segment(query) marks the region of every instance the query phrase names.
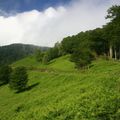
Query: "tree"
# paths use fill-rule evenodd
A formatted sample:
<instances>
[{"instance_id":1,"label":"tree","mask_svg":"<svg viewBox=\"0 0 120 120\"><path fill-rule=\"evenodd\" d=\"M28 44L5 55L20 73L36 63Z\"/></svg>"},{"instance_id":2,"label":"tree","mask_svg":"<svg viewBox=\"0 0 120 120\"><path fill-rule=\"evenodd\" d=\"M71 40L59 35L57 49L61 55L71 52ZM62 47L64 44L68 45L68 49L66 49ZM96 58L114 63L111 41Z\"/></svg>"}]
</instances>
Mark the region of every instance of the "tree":
<instances>
[{"instance_id":1,"label":"tree","mask_svg":"<svg viewBox=\"0 0 120 120\"><path fill-rule=\"evenodd\" d=\"M12 71L11 67L6 65L2 66L0 68L0 85L5 84L7 84L8 83L10 79L10 75Z\"/></svg>"},{"instance_id":2,"label":"tree","mask_svg":"<svg viewBox=\"0 0 120 120\"><path fill-rule=\"evenodd\" d=\"M109 39L109 50L110 58L113 58L114 56L115 59L120 58L120 47L119 49L120 43L120 6L115 5L108 9L108 14L106 18L111 20L106 26L107 35L106 35Z\"/></svg>"},{"instance_id":3,"label":"tree","mask_svg":"<svg viewBox=\"0 0 120 120\"><path fill-rule=\"evenodd\" d=\"M15 68L11 75L11 78L9 84L10 84L10 88L18 92L23 90L27 87L28 77L27 72L25 67L18 67L16 68Z\"/></svg>"},{"instance_id":4,"label":"tree","mask_svg":"<svg viewBox=\"0 0 120 120\"><path fill-rule=\"evenodd\" d=\"M63 52L62 44L58 42L54 44L56 45L53 47L58 49L58 56L60 56L64 55L64 50Z\"/></svg>"},{"instance_id":5,"label":"tree","mask_svg":"<svg viewBox=\"0 0 120 120\"><path fill-rule=\"evenodd\" d=\"M40 49L37 49L35 53L35 57L37 62L42 62L42 60L44 55L43 51L42 53Z\"/></svg>"},{"instance_id":6,"label":"tree","mask_svg":"<svg viewBox=\"0 0 120 120\"><path fill-rule=\"evenodd\" d=\"M43 61L42 59L43 64L47 64L49 61L49 57L47 53L45 53L43 57Z\"/></svg>"},{"instance_id":7,"label":"tree","mask_svg":"<svg viewBox=\"0 0 120 120\"><path fill-rule=\"evenodd\" d=\"M108 51L108 43L106 39L104 37L104 29L102 28L98 28L91 31L88 31L88 35L86 36L88 36L87 40L88 38L91 43L88 44L92 44L90 46L93 52L94 52L98 55L106 55L107 57Z\"/></svg>"},{"instance_id":8,"label":"tree","mask_svg":"<svg viewBox=\"0 0 120 120\"><path fill-rule=\"evenodd\" d=\"M94 57L91 53L92 52L88 49L84 48L79 48L78 50L77 48L75 52L74 50L74 52L71 56L71 61L74 62L75 62L75 65L77 66L75 66L77 69L84 68L90 64Z\"/></svg>"},{"instance_id":9,"label":"tree","mask_svg":"<svg viewBox=\"0 0 120 120\"><path fill-rule=\"evenodd\" d=\"M79 39L77 34L76 36L74 36L70 37L70 36L63 39L62 43L61 41L62 47L64 54L72 54L74 50L74 47L75 49L78 44L80 40ZM81 31L81 33L82 33L82 32Z\"/></svg>"},{"instance_id":10,"label":"tree","mask_svg":"<svg viewBox=\"0 0 120 120\"><path fill-rule=\"evenodd\" d=\"M120 6L119 5L115 5L111 7L110 7L107 12L108 12L108 15L105 17L111 19L113 21L119 19L120 19Z\"/></svg>"},{"instance_id":11,"label":"tree","mask_svg":"<svg viewBox=\"0 0 120 120\"><path fill-rule=\"evenodd\" d=\"M44 55L44 56L42 60L44 64L46 64L50 61L54 59L59 57L60 55L61 57L59 46L56 45L52 48L48 49Z\"/></svg>"}]
</instances>

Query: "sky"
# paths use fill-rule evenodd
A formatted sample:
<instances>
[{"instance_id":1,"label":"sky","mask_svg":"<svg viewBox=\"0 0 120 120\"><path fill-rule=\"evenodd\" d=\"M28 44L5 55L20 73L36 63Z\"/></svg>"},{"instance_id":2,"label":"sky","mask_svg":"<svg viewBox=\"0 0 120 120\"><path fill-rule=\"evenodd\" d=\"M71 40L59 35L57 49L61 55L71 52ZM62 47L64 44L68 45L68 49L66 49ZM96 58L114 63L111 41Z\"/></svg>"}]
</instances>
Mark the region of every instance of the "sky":
<instances>
[{"instance_id":1,"label":"sky","mask_svg":"<svg viewBox=\"0 0 120 120\"><path fill-rule=\"evenodd\" d=\"M98 27L102 27L104 25L109 21L105 19L105 17L107 13L107 9L113 5L120 5L120 0L0 0L0 46L5 45L16 43L20 43L31 44L42 46L46 46L53 47L55 43L59 41L60 42L65 37L69 36L74 35L82 31L84 31L94 29Z\"/></svg>"}]
</instances>

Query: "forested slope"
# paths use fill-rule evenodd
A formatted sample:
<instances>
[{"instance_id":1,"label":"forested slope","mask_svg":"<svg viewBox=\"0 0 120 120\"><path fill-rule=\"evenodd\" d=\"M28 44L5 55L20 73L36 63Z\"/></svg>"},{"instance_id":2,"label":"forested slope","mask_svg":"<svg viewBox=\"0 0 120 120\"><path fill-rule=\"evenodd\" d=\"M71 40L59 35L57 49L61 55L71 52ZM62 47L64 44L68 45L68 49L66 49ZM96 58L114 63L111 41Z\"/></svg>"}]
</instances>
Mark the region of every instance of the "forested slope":
<instances>
[{"instance_id":1,"label":"forested slope","mask_svg":"<svg viewBox=\"0 0 120 120\"><path fill-rule=\"evenodd\" d=\"M45 50L49 48L45 47L41 47L32 45L18 44L11 44L13 45L1 46L0 49L0 62L1 66L3 64L9 64L24 57L25 57L34 53L36 49L40 49Z\"/></svg>"}]
</instances>

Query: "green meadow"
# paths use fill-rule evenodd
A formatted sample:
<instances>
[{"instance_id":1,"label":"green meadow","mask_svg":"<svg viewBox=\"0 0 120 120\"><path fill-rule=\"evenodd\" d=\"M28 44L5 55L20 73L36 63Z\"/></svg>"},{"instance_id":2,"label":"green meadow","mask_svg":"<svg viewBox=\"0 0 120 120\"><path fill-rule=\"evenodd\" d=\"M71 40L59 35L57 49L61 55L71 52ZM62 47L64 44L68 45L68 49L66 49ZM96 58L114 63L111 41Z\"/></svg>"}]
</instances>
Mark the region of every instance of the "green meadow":
<instances>
[{"instance_id":1,"label":"green meadow","mask_svg":"<svg viewBox=\"0 0 120 120\"><path fill-rule=\"evenodd\" d=\"M69 61L69 55L55 59L48 64L44 65L38 62L36 62L33 56L25 58L19 61L18 61L11 65L13 68L19 66L23 66L27 67L28 71L29 78L29 82L28 84L30 89L20 93L15 93L9 89L9 85L0 86L0 120L120 120L120 62L111 60L107 61L103 59L100 59L93 61L90 68L85 70L76 70L73 63Z\"/></svg>"}]
</instances>

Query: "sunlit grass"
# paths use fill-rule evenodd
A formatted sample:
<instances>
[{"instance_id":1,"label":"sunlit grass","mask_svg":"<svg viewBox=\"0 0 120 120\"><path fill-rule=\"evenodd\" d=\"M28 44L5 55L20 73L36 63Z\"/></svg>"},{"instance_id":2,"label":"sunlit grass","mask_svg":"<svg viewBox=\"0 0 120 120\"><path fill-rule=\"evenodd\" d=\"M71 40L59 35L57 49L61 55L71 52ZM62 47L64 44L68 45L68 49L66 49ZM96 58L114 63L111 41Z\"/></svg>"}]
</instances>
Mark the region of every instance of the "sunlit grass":
<instances>
[{"instance_id":1,"label":"sunlit grass","mask_svg":"<svg viewBox=\"0 0 120 120\"><path fill-rule=\"evenodd\" d=\"M36 62L33 57L29 57L17 62L13 64L14 67L19 66L27 66L28 68L31 66L38 69L29 70L29 86L35 85L31 90L27 91L17 94L10 90L8 85L0 87L0 120L119 120L120 114L120 63L118 62L102 60L97 60L92 63L93 66L88 70L82 71L78 71L74 68L74 64L69 61L69 56L65 56L54 60L48 65L42 65ZM49 70L46 71L40 71L41 68L45 68ZM51 69L54 71L49 71Z\"/></svg>"}]
</instances>

